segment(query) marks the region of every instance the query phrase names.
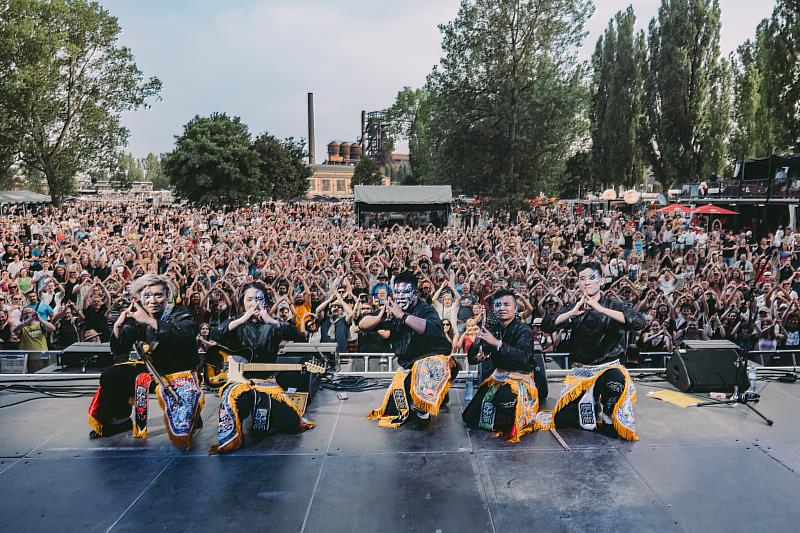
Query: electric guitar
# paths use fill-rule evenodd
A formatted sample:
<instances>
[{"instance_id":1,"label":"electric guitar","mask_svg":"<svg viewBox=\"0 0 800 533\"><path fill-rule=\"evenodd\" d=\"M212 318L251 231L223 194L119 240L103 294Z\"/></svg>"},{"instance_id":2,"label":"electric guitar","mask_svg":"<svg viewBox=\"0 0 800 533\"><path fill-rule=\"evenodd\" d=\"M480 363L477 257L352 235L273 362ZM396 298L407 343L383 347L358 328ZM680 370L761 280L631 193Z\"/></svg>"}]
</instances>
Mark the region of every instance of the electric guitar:
<instances>
[{"instance_id":1,"label":"electric guitar","mask_svg":"<svg viewBox=\"0 0 800 533\"><path fill-rule=\"evenodd\" d=\"M229 381L240 383L249 383L251 380L247 378L246 372L279 372L286 371L316 373L325 373L326 369L325 365L312 360L299 364L261 363L250 363L246 357L240 355L229 353L227 359L228 364L227 379Z\"/></svg>"}]
</instances>

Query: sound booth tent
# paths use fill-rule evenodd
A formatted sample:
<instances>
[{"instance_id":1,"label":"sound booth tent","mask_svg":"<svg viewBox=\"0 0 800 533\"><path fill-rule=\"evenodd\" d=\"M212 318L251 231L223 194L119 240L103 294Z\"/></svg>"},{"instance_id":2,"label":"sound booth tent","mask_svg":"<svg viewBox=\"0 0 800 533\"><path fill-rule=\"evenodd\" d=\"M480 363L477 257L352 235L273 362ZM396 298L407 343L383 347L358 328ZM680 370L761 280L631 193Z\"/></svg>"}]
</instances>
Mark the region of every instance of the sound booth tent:
<instances>
[{"instance_id":1,"label":"sound booth tent","mask_svg":"<svg viewBox=\"0 0 800 533\"><path fill-rule=\"evenodd\" d=\"M354 197L355 211L358 225L362 226L366 220L366 213L389 213L393 214L408 213L422 213L426 212L437 213L442 225L447 225L453 199L451 186L447 185L439 186L378 186L356 185L354 189Z\"/></svg>"}]
</instances>

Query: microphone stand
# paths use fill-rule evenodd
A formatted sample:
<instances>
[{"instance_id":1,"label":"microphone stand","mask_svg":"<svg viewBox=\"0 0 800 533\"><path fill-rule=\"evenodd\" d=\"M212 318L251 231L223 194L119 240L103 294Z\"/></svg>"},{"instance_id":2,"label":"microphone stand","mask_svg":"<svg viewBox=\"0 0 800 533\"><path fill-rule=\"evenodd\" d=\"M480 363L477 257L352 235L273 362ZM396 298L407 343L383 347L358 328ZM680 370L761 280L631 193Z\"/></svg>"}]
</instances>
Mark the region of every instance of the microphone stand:
<instances>
[{"instance_id":1,"label":"microphone stand","mask_svg":"<svg viewBox=\"0 0 800 533\"><path fill-rule=\"evenodd\" d=\"M739 356L736 363L736 371L733 395L728 400L703 402L697 404L697 407L713 406L718 405L731 405L740 404L744 405L764 420L767 425L772 426L775 422L766 416L750 404L759 402L760 395L757 394L750 396L740 388L744 381L743 377L747 377L747 372L749 361L749 357L751 350L751 339L747 340L744 350L739 350ZM748 302L748 333L752 337L755 315L757 311L757 306L754 306L754 298L756 284L766 270L769 259L764 257L756 270L755 275L751 283L745 300Z\"/></svg>"}]
</instances>

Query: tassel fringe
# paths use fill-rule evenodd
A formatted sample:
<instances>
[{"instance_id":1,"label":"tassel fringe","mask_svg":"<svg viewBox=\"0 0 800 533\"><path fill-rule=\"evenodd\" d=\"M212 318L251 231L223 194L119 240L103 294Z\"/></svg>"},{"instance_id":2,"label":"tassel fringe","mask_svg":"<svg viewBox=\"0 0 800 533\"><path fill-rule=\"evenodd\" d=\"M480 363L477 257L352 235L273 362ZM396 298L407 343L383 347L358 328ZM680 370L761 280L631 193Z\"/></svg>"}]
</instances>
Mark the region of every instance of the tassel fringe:
<instances>
[{"instance_id":1,"label":"tassel fringe","mask_svg":"<svg viewBox=\"0 0 800 533\"><path fill-rule=\"evenodd\" d=\"M156 389L156 396L159 404L163 411L164 421L168 436L173 445L178 449L187 452L190 448L192 440L197 431L197 421L200 417L205 403L204 394L200 391L197 405L195 409L192 426L188 435L174 435L170 430L170 424L166 409L166 405L163 396L163 392L160 384ZM163 377L169 383L179 374L175 373ZM193 371L194 383L199 383ZM144 431L145 437L147 433L147 427Z\"/></svg>"},{"instance_id":2,"label":"tassel fringe","mask_svg":"<svg viewBox=\"0 0 800 533\"><path fill-rule=\"evenodd\" d=\"M452 386L452 381L449 375L447 378L442 389L438 395L435 403L427 401L418 396L414 385L417 378L417 371L418 361L412 368L411 373L412 375L411 380L412 384L410 388L412 399L415 406L420 410L433 416L437 416L442 402ZM439 356L430 356L446 362L450 371L456 365L455 360L449 356L437 355Z\"/></svg>"},{"instance_id":3,"label":"tassel fringe","mask_svg":"<svg viewBox=\"0 0 800 533\"><path fill-rule=\"evenodd\" d=\"M103 433L103 424L91 415L88 415L88 424L91 430L95 431L101 437Z\"/></svg>"},{"instance_id":4,"label":"tassel fringe","mask_svg":"<svg viewBox=\"0 0 800 533\"><path fill-rule=\"evenodd\" d=\"M382 402L381 406L377 409L370 411L366 418L379 421L378 424L381 427L392 429L398 428L405 420L408 416L409 406L402 410L398 408L398 414L394 416L385 416L384 414L388 406L389 399L392 398L393 392L395 390L404 388L404 381L408 373L401 369L398 369L395 374Z\"/></svg>"}]
</instances>

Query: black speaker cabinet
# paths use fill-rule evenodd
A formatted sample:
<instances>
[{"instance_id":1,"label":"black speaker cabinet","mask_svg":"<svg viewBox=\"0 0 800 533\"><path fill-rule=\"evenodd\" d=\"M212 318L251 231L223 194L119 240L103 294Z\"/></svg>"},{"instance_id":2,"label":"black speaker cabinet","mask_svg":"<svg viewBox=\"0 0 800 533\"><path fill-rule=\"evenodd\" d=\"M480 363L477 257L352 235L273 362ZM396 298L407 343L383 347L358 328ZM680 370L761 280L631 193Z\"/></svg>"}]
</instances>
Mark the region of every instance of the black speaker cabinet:
<instances>
[{"instance_id":1,"label":"black speaker cabinet","mask_svg":"<svg viewBox=\"0 0 800 533\"><path fill-rule=\"evenodd\" d=\"M108 367L114 364L114 360L109 343L78 342L64 349L60 356L60 366L65 367L69 366L76 367ZM126 355L125 360L128 360Z\"/></svg>"},{"instance_id":2,"label":"black speaker cabinet","mask_svg":"<svg viewBox=\"0 0 800 533\"><path fill-rule=\"evenodd\" d=\"M668 381L681 391L688 392L717 392L732 393L736 384L737 376L738 347L734 343L707 342L698 341L687 344L687 349L676 349L668 361L666 370ZM746 369L741 369L738 373L740 390L746 390L749 386Z\"/></svg>"}]
</instances>

